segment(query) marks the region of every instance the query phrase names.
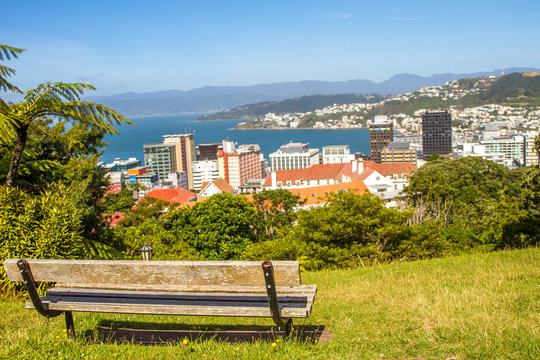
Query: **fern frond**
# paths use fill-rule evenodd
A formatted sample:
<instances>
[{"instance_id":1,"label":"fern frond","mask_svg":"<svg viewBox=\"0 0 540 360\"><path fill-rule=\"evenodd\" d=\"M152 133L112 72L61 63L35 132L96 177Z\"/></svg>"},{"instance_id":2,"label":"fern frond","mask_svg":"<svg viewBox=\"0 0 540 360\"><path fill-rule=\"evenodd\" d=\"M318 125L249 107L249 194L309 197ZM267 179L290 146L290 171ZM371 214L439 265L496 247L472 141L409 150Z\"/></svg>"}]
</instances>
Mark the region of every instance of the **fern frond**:
<instances>
[{"instance_id":1,"label":"fern frond","mask_svg":"<svg viewBox=\"0 0 540 360\"><path fill-rule=\"evenodd\" d=\"M18 54L24 51L25 51L25 49L17 48L6 45L0 44L0 60L4 60L5 59L10 60L12 56L14 58L18 58Z\"/></svg>"},{"instance_id":2,"label":"fern frond","mask_svg":"<svg viewBox=\"0 0 540 360\"><path fill-rule=\"evenodd\" d=\"M7 77L11 76L15 74L15 70L11 68L1 65L0 66L0 77Z\"/></svg>"},{"instance_id":3,"label":"fern frond","mask_svg":"<svg viewBox=\"0 0 540 360\"><path fill-rule=\"evenodd\" d=\"M1 65L0 66L0 90L4 91L5 92L10 91L18 93L22 93L22 91L12 84L8 82L5 78L9 77L15 74L15 70L5 66Z\"/></svg>"}]
</instances>

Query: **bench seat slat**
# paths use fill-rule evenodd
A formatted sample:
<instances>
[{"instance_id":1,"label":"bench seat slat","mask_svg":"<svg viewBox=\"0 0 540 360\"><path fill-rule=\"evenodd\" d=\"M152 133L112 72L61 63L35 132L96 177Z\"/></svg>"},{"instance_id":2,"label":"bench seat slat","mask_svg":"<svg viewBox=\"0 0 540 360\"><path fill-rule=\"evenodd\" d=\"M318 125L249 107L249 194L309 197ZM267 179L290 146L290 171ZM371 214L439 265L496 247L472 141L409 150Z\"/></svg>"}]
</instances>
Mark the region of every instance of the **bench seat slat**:
<instances>
[{"instance_id":1,"label":"bench seat slat","mask_svg":"<svg viewBox=\"0 0 540 360\"><path fill-rule=\"evenodd\" d=\"M144 291L111 290L95 289L79 289L53 288L47 292L47 297L60 297L64 296L79 297L97 297L120 298L136 298L143 299L147 298L151 299L192 300L217 301L235 301L260 302L268 304L268 295L261 293L204 293L182 292L166 292ZM278 302L293 303L295 302L304 303L313 299L315 292L309 293L282 293L278 294Z\"/></svg>"},{"instance_id":2,"label":"bench seat slat","mask_svg":"<svg viewBox=\"0 0 540 360\"><path fill-rule=\"evenodd\" d=\"M197 292L210 293L214 292L229 293L266 293L266 286L240 286L230 285L226 286L184 285L150 284L132 284L128 283L122 284L90 283L57 283L55 287L60 288L100 289L121 290L148 291L192 292ZM317 286L313 285L281 286L277 285L276 289L278 293L311 293L316 290Z\"/></svg>"},{"instance_id":3,"label":"bench seat slat","mask_svg":"<svg viewBox=\"0 0 540 360\"><path fill-rule=\"evenodd\" d=\"M35 282L49 282L69 284L78 283L93 283L116 286L121 286L127 283L143 286L152 285L170 286L179 285L202 286L233 286L239 284L247 286L264 286L265 283L260 261L163 261L111 260L61 260L27 259ZM297 261L274 261L276 284L291 286L301 285L299 267ZM12 281L22 281L15 259L5 259L4 264L8 277Z\"/></svg>"},{"instance_id":4,"label":"bench seat slat","mask_svg":"<svg viewBox=\"0 0 540 360\"><path fill-rule=\"evenodd\" d=\"M59 297L47 296L41 299L49 310L99 312L141 314L188 315L231 316L271 317L268 304L263 302L241 301L220 301L184 300L125 298L95 297L73 297L63 296ZM280 305L282 316L300 318L308 317L311 311L313 299L306 298L305 303L291 302L284 302ZM32 308L32 303L27 303L25 307Z\"/></svg>"}]
</instances>

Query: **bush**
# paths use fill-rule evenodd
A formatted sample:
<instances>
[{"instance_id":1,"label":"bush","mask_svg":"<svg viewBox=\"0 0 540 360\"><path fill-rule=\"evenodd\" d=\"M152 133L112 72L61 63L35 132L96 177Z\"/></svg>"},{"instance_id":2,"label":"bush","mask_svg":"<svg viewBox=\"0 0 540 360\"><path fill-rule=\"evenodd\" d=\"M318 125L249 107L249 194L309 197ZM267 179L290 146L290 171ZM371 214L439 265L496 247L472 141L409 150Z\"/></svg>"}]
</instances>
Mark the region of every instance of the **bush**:
<instances>
[{"instance_id":1,"label":"bush","mask_svg":"<svg viewBox=\"0 0 540 360\"><path fill-rule=\"evenodd\" d=\"M184 242L207 260L229 260L238 259L247 246L256 241L253 225L255 219L256 211L252 204L243 197L223 193L215 195L203 202L196 204L192 207L182 208L171 212L165 219L165 229L169 231L180 241Z\"/></svg>"},{"instance_id":2,"label":"bush","mask_svg":"<svg viewBox=\"0 0 540 360\"><path fill-rule=\"evenodd\" d=\"M74 206L67 195L71 189L61 186L55 186L36 195L30 193L22 189L0 186L0 257L2 262L8 258L39 258L62 259L79 258L85 256L83 240L80 234L81 224L80 213ZM7 280L4 268L0 266L0 288L7 289L12 287L11 283Z\"/></svg>"}]
</instances>

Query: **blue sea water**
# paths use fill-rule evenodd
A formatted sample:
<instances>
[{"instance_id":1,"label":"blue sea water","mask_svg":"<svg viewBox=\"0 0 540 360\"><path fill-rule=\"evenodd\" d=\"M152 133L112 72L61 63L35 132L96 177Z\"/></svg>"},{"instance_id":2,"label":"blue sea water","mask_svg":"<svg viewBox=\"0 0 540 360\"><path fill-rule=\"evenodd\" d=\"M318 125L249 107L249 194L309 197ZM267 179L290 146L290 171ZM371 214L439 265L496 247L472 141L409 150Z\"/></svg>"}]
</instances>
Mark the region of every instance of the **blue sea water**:
<instances>
[{"instance_id":1,"label":"blue sea water","mask_svg":"<svg viewBox=\"0 0 540 360\"><path fill-rule=\"evenodd\" d=\"M143 162L143 144L157 143L163 140L162 135L175 134L193 133L195 143L207 143L220 142L225 139L242 144L259 144L264 155L268 160L270 153L274 152L283 144L291 142L300 142L309 143L311 148L319 148L322 152L322 147L328 145L349 145L352 153L361 152L365 154L369 154L369 129L311 130L302 129L280 130L233 130L234 126L243 121L237 120L202 122L194 122L200 115L182 115L180 116L152 117L129 119L138 126L123 125L117 128L121 134L107 136L105 140L109 143L102 157L102 161L108 163L117 158L126 159L130 157L135 157Z\"/></svg>"}]
</instances>

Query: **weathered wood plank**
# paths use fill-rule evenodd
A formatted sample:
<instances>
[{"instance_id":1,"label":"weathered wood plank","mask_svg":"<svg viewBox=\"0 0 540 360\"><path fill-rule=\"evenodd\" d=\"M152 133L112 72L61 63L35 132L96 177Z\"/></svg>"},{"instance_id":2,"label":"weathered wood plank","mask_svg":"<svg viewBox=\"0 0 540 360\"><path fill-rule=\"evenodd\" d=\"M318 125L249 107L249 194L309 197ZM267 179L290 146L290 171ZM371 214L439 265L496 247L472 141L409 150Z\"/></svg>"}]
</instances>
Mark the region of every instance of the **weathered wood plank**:
<instances>
[{"instance_id":1,"label":"weathered wood plank","mask_svg":"<svg viewBox=\"0 0 540 360\"><path fill-rule=\"evenodd\" d=\"M57 283L55 288L99 289L122 290L145 291L196 292L204 292L211 293L215 292L232 293L262 293L266 294L266 286L236 286L232 285L226 286L204 285L181 285L151 284L132 284L128 283L122 284L81 283L75 283L69 284L61 283ZM316 292L317 285L299 285L297 286L275 286L278 293L309 293Z\"/></svg>"},{"instance_id":2,"label":"weathered wood plank","mask_svg":"<svg viewBox=\"0 0 540 360\"><path fill-rule=\"evenodd\" d=\"M45 296L41 300L50 304L66 302L70 303L93 304L119 304L128 307L134 305L143 305L172 306L210 306L233 307L241 307L268 308L268 304L263 302L241 301L217 301L210 299L197 299L197 300L150 298L115 298L94 296L94 297L60 296ZM295 308L304 308L307 301L306 297L303 302L285 302L279 303L280 307Z\"/></svg>"},{"instance_id":3,"label":"weathered wood plank","mask_svg":"<svg viewBox=\"0 0 540 360\"><path fill-rule=\"evenodd\" d=\"M177 315L190 316L230 316L253 317L272 317L268 306L254 306L250 303L249 306L227 306L210 304L200 305L195 304L185 305L168 304L164 305L162 300L158 303L132 303L128 304L119 302L90 302L70 301L63 301L51 302L44 299L47 305L50 310L91 312L141 314ZM306 306L296 307L283 307L281 310L282 316L286 317L303 318L308 317L311 309L311 304L306 304ZM33 308L32 303L26 303L26 308Z\"/></svg>"},{"instance_id":4,"label":"weathered wood plank","mask_svg":"<svg viewBox=\"0 0 540 360\"><path fill-rule=\"evenodd\" d=\"M141 299L146 299L191 300L216 301L231 302L261 302L268 305L268 297L266 294L250 293L217 293L167 292L137 291L115 290L89 289L73 289L53 288L47 292L47 297L60 297L64 296L71 297L82 297L128 298ZM285 294L283 293L278 295L278 302L291 303L295 302L302 303L313 299L315 293L305 294Z\"/></svg>"},{"instance_id":5,"label":"weathered wood plank","mask_svg":"<svg viewBox=\"0 0 540 360\"><path fill-rule=\"evenodd\" d=\"M233 285L254 286L264 286L264 278L261 266L262 261L139 261L125 260L117 261L95 260L57 260L27 259L36 282L54 282L66 284L88 283L103 284L118 286L128 283L132 284L166 286L184 285L193 286L225 286ZM283 286L295 286L300 285L300 274L298 262L294 261L274 261L276 284ZM16 265L17 259L5 259L4 264L8 277L12 281L23 281Z\"/></svg>"}]
</instances>

